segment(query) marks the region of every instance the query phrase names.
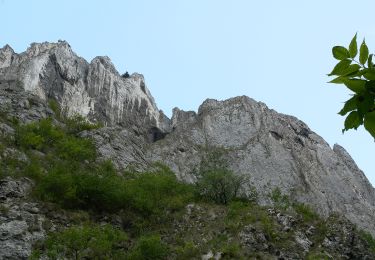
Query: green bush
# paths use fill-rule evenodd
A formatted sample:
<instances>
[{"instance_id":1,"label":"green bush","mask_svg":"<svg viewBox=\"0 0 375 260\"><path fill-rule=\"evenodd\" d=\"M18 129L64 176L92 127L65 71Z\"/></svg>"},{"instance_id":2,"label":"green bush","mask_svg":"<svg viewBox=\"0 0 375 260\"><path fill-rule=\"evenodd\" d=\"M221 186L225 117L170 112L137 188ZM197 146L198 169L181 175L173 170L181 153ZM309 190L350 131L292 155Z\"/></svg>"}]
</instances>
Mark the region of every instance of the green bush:
<instances>
[{"instance_id":1,"label":"green bush","mask_svg":"<svg viewBox=\"0 0 375 260\"><path fill-rule=\"evenodd\" d=\"M274 203L274 204L277 208L284 209L284 210L290 207L291 203L288 196L282 194L280 189L278 187L274 189L269 195L271 199Z\"/></svg>"},{"instance_id":2,"label":"green bush","mask_svg":"<svg viewBox=\"0 0 375 260\"><path fill-rule=\"evenodd\" d=\"M197 180L196 185L198 193L202 197L220 204L226 204L238 197L241 187L244 182L243 176L235 175L232 171L225 169L213 169L205 172L201 172Z\"/></svg>"},{"instance_id":3,"label":"green bush","mask_svg":"<svg viewBox=\"0 0 375 260\"><path fill-rule=\"evenodd\" d=\"M232 222L240 222L240 218L241 218L246 215L247 220L251 221L251 222L255 221L254 217L251 213L252 213L257 210L253 204L247 201L233 201L229 203L227 207L228 209L226 218Z\"/></svg>"},{"instance_id":4,"label":"green bush","mask_svg":"<svg viewBox=\"0 0 375 260\"><path fill-rule=\"evenodd\" d=\"M118 175L111 162L103 162L95 166L80 166L69 161L59 161L53 163L49 169L47 174L40 179L36 188L36 193L38 197L44 200L57 203L67 208L78 208L91 209L97 211L102 211L113 212L122 209L126 209L146 218L156 221L166 216L166 213L173 212L182 208L192 199L194 193L192 187L186 184L180 183L172 172L162 170L154 173L146 173L135 175L132 178L128 179Z\"/></svg>"},{"instance_id":5,"label":"green bush","mask_svg":"<svg viewBox=\"0 0 375 260\"><path fill-rule=\"evenodd\" d=\"M293 207L297 213L301 216L305 222L310 222L319 219L319 215L312 210L310 206L300 203L295 203L294 202Z\"/></svg>"},{"instance_id":6,"label":"green bush","mask_svg":"<svg viewBox=\"0 0 375 260\"><path fill-rule=\"evenodd\" d=\"M55 114L55 115L59 120L61 115L61 110L60 106L56 100L54 99L49 99L48 102L48 104L51 109Z\"/></svg>"},{"instance_id":7,"label":"green bush","mask_svg":"<svg viewBox=\"0 0 375 260\"><path fill-rule=\"evenodd\" d=\"M76 161L91 160L95 159L96 153L95 147L91 140L77 137L70 134L66 134L62 128L54 126L51 119L43 119L38 122L34 122L26 125L21 125L17 127L16 134L16 144L20 147L26 149L35 149L44 152L51 152L55 148L54 155L65 160L74 160Z\"/></svg>"},{"instance_id":8,"label":"green bush","mask_svg":"<svg viewBox=\"0 0 375 260\"><path fill-rule=\"evenodd\" d=\"M118 176L111 162L107 161L98 165L96 169L91 172L85 172L79 175L76 180L76 194L80 202L82 208L89 208L99 211L105 211L112 212L120 209L125 208L127 199L125 192L125 180L120 176Z\"/></svg>"},{"instance_id":9,"label":"green bush","mask_svg":"<svg viewBox=\"0 0 375 260\"><path fill-rule=\"evenodd\" d=\"M34 156L29 156L29 161L23 170L24 174L24 175L30 177L35 180L40 180L43 174L43 171L42 164L39 158L37 158Z\"/></svg>"},{"instance_id":10,"label":"green bush","mask_svg":"<svg viewBox=\"0 0 375 260\"><path fill-rule=\"evenodd\" d=\"M184 260L197 259L198 256L200 256L200 251L198 247L193 242L189 241L184 243L183 246L178 247L175 249L175 253L176 253L178 257L177 259Z\"/></svg>"},{"instance_id":11,"label":"green bush","mask_svg":"<svg viewBox=\"0 0 375 260\"><path fill-rule=\"evenodd\" d=\"M125 233L119 230L114 229L112 226L108 225L100 226L91 224L79 227L72 227L60 232L50 234L43 246L45 254L50 258L55 259L123 259L125 256L127 237ZM33 254L34 258L41 256L37 249Z\"/></svg>"},{"instance_id":12,"label":"green bush","mask_svg":"<svg viewBox=\"0 0 375 260\"><path fill-rule=\"evenodd\" d=\"M31 158L21 172L37 180L35 192L36 196L43 200L56 203L66 208L80 208L111 212L122 209L126 209L145 218L159 220L168 213L181 209L192 199L194 194L192 186L178 182L173 172L163 166L159 166L156 172L140 174L127 174L125 178L119 175L110 162L96 163L96 148L91 140L74 135L83 130L91 129L96 127L86 122L82 117L77 116L72 118L65 118L65 127L55 126L51 119L44 119L30 124L17 126L16 137L16 145L24 150ZM54 104L50 102L51 107L58 111ZM38 150L43 153L38 154L31 150Z\"/></svg>"},{"instance_id":13,"label":"green bush","mask_svg":"<svg viewBox=\"0 0 375 260\"><path fill-rule=\"evenodd\" d=\"M233 243L226 244L222 249L222 253L223 259L241 259L241 249L239 245L240 244L235 243L231 242Z\"/></svg>"},{"instance_id":14,"label":"green bush","mask_svg":"<svg viewBox=\"0 0 375 260\"><path fill-rule=\"evenodd\" d=\"M25 149L34 149L42 151L45 151L52 147L56 142L64 137L64 132L60 129L54 126L51 119L43 119L38 122L34 122L26 125L17 125L16 132L15 141L18 146Z\"/></svg>"},{"instance_id":15,"label":"green bush","mask_svg":"<svg viewBox=\"0 0 375 260\"><path fill-rule=\"evenodd\" d=\"M199 169L194 172L196 179L196 190L201 197L220 204L226 204L238 197L246 197L245 194L240 194L241 189L247 180L244 175L236 175L228 168L228 163L224 157L226 150L218 148L211 148L203 157L200 164Z\"/></svg>"},{"instance_id":16,"label":"green bush","mask_svg":"<svg viewBox=\"0 0 375 260\"><path fill-rule=\"evenodd\" d=\"M50 168L47 174L40 179L35 189L35 193L39 198L43 200L57 203L65 207L69 207L69 208L77 206L79 204L78 199L76 195L76 179L74 175L71 171L70 167L67 163L63 163L59 162L61 163L57 163Z\"/></svg>"},{"instance_id":17,"label":"green bush","mask_svg":"<svg viewBox=\"0 0 375 260\"><path fill-rule=\"evenodd\" d=\"M365 241L372 252L375 253L375 240L371 234L362 230L360 230L359 233L360 237Z\"/></svg>"},{"instance_id":18,"label":"green bush","mask_svg":"<svg viewBox=\"0 0 375 260\"><path fill-rule=\"evenodd\" d=\"M144 216L156 215L161 217L165 215L165 213L176 211L184 207L193 197L193 191L192 186L179 182L173 172L164 170L153 173L145 173L137 175L135 178L128 180L125 184L126 195L130 206L132 209Z\"/></svg>"},{"instance_id":19,"label":"green bush","mask_svg":"<svg viewBox=\"0 0 375 260\"><path fill-rule=\"evenodd\" d=\"M91 175L100 174L99 168L102 166L95 163L96 157L96 150L94 145L91 140L78 137L66 132L66 130L53 124L52 119L44 119L29 124L16 126L16 133L15 144L27 154L30 160L24 166L18 163L19 167L23 166L21 172L37 181L35 193L40 199L57 203L65 207L73 208L81 205L87 201L77 195L77 189L82 187L85 180L88 180ZM39 154L32 150L38 150L43 152ZM7 161L7 167L14 165ZM15 170L11 171L15 174ZM108 191L111 188L107 187Z\"/></svg>"},{"instance_id":20,"label":"green bush","mask_svg":"<svg viewBox=\"0 0 375 260\"><path fill-rule=\"evenodd\" d=\"M58 156L64 160L79 161L81 162L86 160L93 161L96 157L96 150L94 145L91 140L76 137L72 136L67 136L59 141L56 145L56 151Z\"/></svg>"},{"instance_id":21,"label":"green bush","mask_svg":"<svg viewBox=\"0 0 375 260\"><path fill-rule=\"evenodd\" d=\"M138 241L135 247L129 255L129 259L140 260L152 260L165 259L168 254L168 250L166 246L161 240L159 236L153 235L149 235L151 236L142 236Z\"/></svg>"},{"instance_id":22,"label":"green bush","mask_svg":"<svg viewBox=\"0 0 375 260\"><path fill-rule=\"evenodd\" d=\"M124 189L124 179L117 175L113 167L110 162L104 162L92 167L87 166L83 167L76 162L64 161L51 162L52 163L46 175L39 179L35 192L36 195L43 200L57 203L66 208L77 208L92 209L98 211L113 211L124 207L125 198Z\"/></svg>"}]
</instances>

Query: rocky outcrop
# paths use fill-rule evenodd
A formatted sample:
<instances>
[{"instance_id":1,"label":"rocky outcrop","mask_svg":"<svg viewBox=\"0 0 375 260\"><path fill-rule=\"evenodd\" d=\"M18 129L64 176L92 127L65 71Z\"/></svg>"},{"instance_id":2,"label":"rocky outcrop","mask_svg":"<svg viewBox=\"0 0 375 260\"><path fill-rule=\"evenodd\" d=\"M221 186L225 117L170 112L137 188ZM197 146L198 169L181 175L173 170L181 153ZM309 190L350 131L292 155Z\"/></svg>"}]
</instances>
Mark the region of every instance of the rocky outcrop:
<instances>
[{"instance_id":1,"label":"rocky outcrop","mask_svg":"<svg viewBox=\"0 0 375 260\"><path fill-rule=\"evenodd\" d=\"M148 146L148 142L147 138L135 129L128 129L117 126L118 127L105 127L90 131L85 131L80 134L83 137L91 138L94 142L101 159L106 160L111 160L116 168L121 169L131 168L140 171L146 170L150 164L145 158L145 151Z\"/></svg>"},{"instance_id":2,"label":"rocky outcrop","mask_svg":"<svg viewBox=\"0 0 375 260\"><path fill-rule=\"evenodd\" d=\"M61 41L57 43L33 43L24 53L16 54L8 44L0 50L0 84L6 84L14 82L27 92L33 94L43 100L54 99L68 115L79 114L93 121L101 122L107 125L137 126L139 131L145 129L149 130L154 127L163 131L169 131L169 121L162 111L159 111L145 83L143 76L135 73L129 77L122 77L116 70L108 57L96 57L89 63L74 53L67 42Z\"/></svg>"},{"instance_id":3,"label":"rocky outcrop","mask_svg":"<svg viewBox=\"0 0 375 260\"><path fill-rule=\"evenodd\" d=\"M29 179L25 178L17 180L8 177L0 181L0 259L28 259L32 251L32 245L36 242L45 238L46 234L43 225L45 218L43 214L40 214L40 208L38 204L34 202L30 202L28 198L33 183Z\"/></svg>"},{"instance_id":4,"label":"rocky outcrop","mask_svg":"<svg viewBox=\"0 0 375 260\"><path fill-rule=\"evenodd\" d=\"M227 160L235 173L248 176L251 184L258 190L260 202L264 204L270 203L269 195L277 186L285 194L296 200L313 206L321 215L326 216L334 212L339 212L361 227L375 234L375 191L363 173L343 148L336 144L332 149L323 139L311 130L306 124L294 117L281 114L268 108L265 104L257 102L250 98L243 96L224 101L206 100L200 107L198 113L174 110L172 121L173 132L164 139L153 144L146 154L148 160L164 162L176 172L180 178L189 181L194 180L191 174L192 170L198 166L206 147L219 147L225 150Z\"/></svg>"},{"instance_id":5,"label":"rocky outcrop","mask_svg":"<svg viewBox=\"0 0 375 260\"><path fill-rule=\"evenodd\" d=\"M191 248L198 247L207 249L201 257L203 259L374 259L374 254L369 248L368 242L359 236L354 225L344 218L333 215L321 223L317 218L310 222L306 220L299 214L292 211L286 212L276 208L261 208L253 207L250 212L245 213L246 217L239 218L234 215L228 216L222 207L211 208L206 205L189 204L182 219L175 221L174 230L175 234L182 234L191 241ZM224 236L227 248L220 248L204 247L205 242L214 240ZM227 250L230 244L239 244L241 249L233 250ZM227 224L232 221L236 228L234 233L231 225ZM269 222L268 228L264 228L263 223ZM251 215L257 215L250 223ZM263 221L257 222L260 218ZM178 258L171 256L172 259Z\"/></svg>"},{"instance_id":6,"label":"rocky outcrop","mask_svg":"<svg viewBox=\"0 0 375 260\"><path fill-rule=\"evenodd\" d=\"M21 122L26 123L51 116L55 113L51 110L48 106L39 96L24 91L23 87L21 82L16 80L0 80L0 115L11 118L15 118Z\"/></svg>"},{"instance_id":7,"label":"rocky outcrop","mask_svg":"<svg viewBox=\"0 0 375 260\"><path fill-rule=\"evenodd\" d=\"M102 122L107 127L80 134L93 139L102 158L112 159L118 168L134 167L140 169L146 169L150 163L160 161L170 166L181 180L194 182L192 171L199 165L203 155L211 148L222 149L231 169L236 173L247 176L251 185L258 191L261 204L270 204L269 195L277 186L285 194L298 201L311 205L324 217L333 212L338 212L363 228L375 235L375 191L363 173L343 148L337 145L332 148L306 125L295 117L284 115L270 109L264 104L243 96L221 101L208 99L200 107L197 113L174 109L172 118L168 119L157 107L145 83L143 76L139 74L133 74L129 77L122 77L116 70L108 57L97 57L89 63L75 54L68 43L61 41L57 43L47 43L33 44L23 53L17 54L8 45L0 49L0 112L9 114L26 122L53 115L53 111L47 105L49 99L55 100L68 115L79 114L94 122Z\"/></svg>"}]
</instances>

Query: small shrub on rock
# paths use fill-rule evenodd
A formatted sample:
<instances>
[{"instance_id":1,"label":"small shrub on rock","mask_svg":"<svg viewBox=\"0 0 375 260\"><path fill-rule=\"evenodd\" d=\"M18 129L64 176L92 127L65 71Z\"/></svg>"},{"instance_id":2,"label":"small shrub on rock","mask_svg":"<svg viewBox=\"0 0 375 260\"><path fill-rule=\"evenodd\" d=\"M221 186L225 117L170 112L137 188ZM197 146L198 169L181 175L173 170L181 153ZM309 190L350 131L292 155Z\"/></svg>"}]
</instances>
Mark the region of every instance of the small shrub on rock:
<instances>
[{"instance_id":1,"label":"small shrub on rock","mask_svg":"<svg viewBox=\"0 0 375 260\"><path fill-rule=\"evenodd\" d=\"M238 197L246 197L244 193L240 194L243 187L247 180L244 175L237 175L229 169L228 164L224 158L225 150L216 148L211 151L207 152L203 158L200 165L199 170L194 173L197 179L196 184L197 192L202 198L221 204L226 204Z\"/></svg>"},{"instance_id":2,"label":"small shrub on rock","mask_svg":"<svg viewBox=\"0 0 375 260\"><path fill-rule=\"evenodd\" d=\"M140 174L131 179L126 181L125 185L125 189L127 196L129 206L131 209L144 216L156 216L161 217L165 216L167 212L172 212L183 208L193 197L193 191L192 186L179 182L174 173L169 170L161 169L157 172L145 173Z\"/></svg>"},{"instance_id":3,"label":"small shrub on rock","mask_svg":"<svg viewBox=\"0 0 375 260\"><path fill-rule=\"evenodd\" d=\"M124 259L125 256L127 237L124 232L115 229L109 225L100 226L91 224L77 227L72 227L60 232L52 233L44 243L45 250L44 251L46 255L51 259ZM41 256L37 249L33 254L34 258L36 259Z\"/></svg>"},{"instance_id":4,"label":"small shrub on rock","mask_svg":"<svg viewBox=\"0 0 375 260\"><path fill-rule=\"evenodd\" d=\"M34 122L26 125L18 125L16 129L16 133L15 140L16 145L24 149L33 149L42 151L46 151L52 147L56 142L64 137L64 132L60 129L52 124L52 119L43 119L38 122Z\"/></svg>"},{"instance_id":5,"label":"small shrub on rock","mask_svg":"<svg viewBox=\"0 0 375 260\"><path fill-rule=\"evenodd\" d=\"M152 260L165 259L168 253L168 250L166 246L161 240L159 236L155 235L150 235L148 236L142 236L138 241L135 247L129 255L129 259L134 260Z\"/></svg>"}]
</instances>

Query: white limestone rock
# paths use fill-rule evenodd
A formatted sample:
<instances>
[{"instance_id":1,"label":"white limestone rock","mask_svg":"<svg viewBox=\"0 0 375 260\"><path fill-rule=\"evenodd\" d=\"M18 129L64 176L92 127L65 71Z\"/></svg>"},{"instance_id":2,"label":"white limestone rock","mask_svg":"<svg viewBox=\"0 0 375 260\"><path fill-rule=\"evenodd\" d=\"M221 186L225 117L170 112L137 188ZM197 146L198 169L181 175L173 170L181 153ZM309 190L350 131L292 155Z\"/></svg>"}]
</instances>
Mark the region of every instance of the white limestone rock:
<instances>
[{"instance_id":1,"label":"white limestone rock","mask_svg":"<svg viewBox=\"0 0 375 260\"><path fill-rule=\"evenodd\" d=\"M142 74L133 74L127 78L120 75L116 70L108 57L97 57L89 63L75 54L68 43L61 41L57 43L35 43L23 53L17 54L8 46L0 49L0 112L6 112L26 123L53 114L45 103L49 98L55 99L69 115L77 113L94 122L101 122L108 127L81 134L93 139L102 158L113 159L118 168L125 168L131 164L142 170L154 161L161 161L170 166L176 173L179 179L194 182L193 170L198 167L206 148L219 147L226 149L229 165L235 173L248 176L249 182L258 191L259 201L263 204L270 204L269 193L277 187L285 194L298 201L311 205L324 217L336 211L359 226L375 235L375 191L363 173L344 149L337 145L332 148L303 122L294 117L278 113L270 109L264 104L244 96L233 98L223 101L208 99L200 107L197 113L192 111L186 112L175 108L171 121L158 109L146 85Z\"/></svg>"},{"instance_id":2,"label":"white limestone rock","mask_svg":"<svg viewBox=\"0 0 375 260\"><path fill-rule=\"evenodd\" d=\"M79 114L93 121L99 121L109 125L118 125L128 126L134 124L151 128L156 127L164 131L169 130L169 122L162 112L158 110L157 106L146 85L143 76L135 73L128 78L121 77L108 57L96 57L89 63L74 53L68 43L63 40L56 43L33 43L25 52L17 54L7 45L0 50L0 82L18 81L23 86L24 90L37 96L45 101L51 98L56 100L68 115Z\"/></svg>"},{"instance_id":3,"label":"white limestone rock","mask_svg":"<svg viewBox=\"0 0 375 260\"><path fill-rule=\"evenodd\" d=\"M264 104L247 97L243 96L221 101L209 99L201 105L197 114L193 112L185 112L175 108L172 119L173 131L163 139L153 144L146 154L149 161L162 161L172 168L180 178L189 181L193 181L192 170L199 166L204 147L220 147L225 148L227 152L226 156L233 171L238 174L248 175L251 184L258 190L259 199L262 204L270 204L269 194L277 187L285 194L298 201L310 205L325 217L334 212L338 212L362 228L375 234L375 191L363 173L343 148L337 145L332 149L323 139L311 130L306 124L294 117L278 113L270 109Z\"/></svg>"}]
</instances>

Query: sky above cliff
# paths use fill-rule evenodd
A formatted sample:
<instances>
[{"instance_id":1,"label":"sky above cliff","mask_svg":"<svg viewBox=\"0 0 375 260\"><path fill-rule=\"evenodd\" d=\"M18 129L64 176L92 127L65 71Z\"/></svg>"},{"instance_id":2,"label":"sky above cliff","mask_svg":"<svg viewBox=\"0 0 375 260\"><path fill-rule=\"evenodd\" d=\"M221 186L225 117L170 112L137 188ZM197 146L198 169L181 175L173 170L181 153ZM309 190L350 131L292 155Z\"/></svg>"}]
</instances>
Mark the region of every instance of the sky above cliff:
<instances>
[{"instance_id":1,"label":"sky above cliff","mask_svg":"<svg viewBox=\"0 0 375 260\"><path fill-rule=\"evenodd\" d=\"M347 149L371 182L375 186L374 139L362 128L342 134L344 118L336 114L350 94L342 85L331 85L326 83L330 79L326 76L336 63L330 54L333 45L348 45L353 35L358 32L360 40L365 37L371 53L375 47L374 14L375 2L370 0L351 1L347 0L316 1L278 0L259 1L239 0L232 1L214 0L191 0L187 1L165 0L154 1L136 0L132 1L96 0L79 1L75 0L56 1L46 0L0 0L1 21L0 47L9 43L16 52L22 52L33 42L67 40L75 52L89 61L97 55L108 55L121 74L126 71L144 73L146 82L160 109L170 116L172 108L176 106L184 110L196 110L206 98L224 99L240 95L246 95L263 102L279 112L293 115L305 122L331 145L338 143Z\"/></svg>"}]
</instances>

